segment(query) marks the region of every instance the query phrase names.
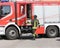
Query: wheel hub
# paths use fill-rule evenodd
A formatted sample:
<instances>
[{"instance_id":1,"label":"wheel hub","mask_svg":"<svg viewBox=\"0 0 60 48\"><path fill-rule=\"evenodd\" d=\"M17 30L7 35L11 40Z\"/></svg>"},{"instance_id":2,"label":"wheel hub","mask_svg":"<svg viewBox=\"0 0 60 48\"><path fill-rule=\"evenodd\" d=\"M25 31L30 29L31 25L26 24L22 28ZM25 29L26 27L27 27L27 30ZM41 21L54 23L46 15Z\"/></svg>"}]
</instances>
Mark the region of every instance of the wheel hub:
<instances>
[{"instance_id":1,"label":"wheel hub","mask_svg":"<svg viewBox=\"0 0 60 48\"><path fill-rule=\"evenodd\" d=\"M56 32L54 29L51 29L49 33L53 36L57 33Z\"/></svg>"},{"instance_id":2,"label":"wheel hub","mask_svg":"<svg viewBox=\"0 0 60 48\"><path fill-rule=\"evenodd\" d=\"M15 36L16 34L17 33L13 30L12 29L9 33L10 36Z\"/></svg>"}]
</instances>

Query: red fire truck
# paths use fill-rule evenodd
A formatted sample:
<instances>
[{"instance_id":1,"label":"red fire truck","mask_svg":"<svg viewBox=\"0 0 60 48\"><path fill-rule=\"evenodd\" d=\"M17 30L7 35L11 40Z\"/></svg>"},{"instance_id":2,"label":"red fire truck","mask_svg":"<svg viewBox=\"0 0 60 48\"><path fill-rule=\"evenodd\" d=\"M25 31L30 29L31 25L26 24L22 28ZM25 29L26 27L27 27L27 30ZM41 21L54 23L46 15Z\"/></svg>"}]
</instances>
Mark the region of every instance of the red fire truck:
<instances>
[{"instance_id":1,"label":"red fire truck","mask_svg":"<svg viewBox=\"0 0 60 48\"><path fill-rule=\"evenodd\" d=\"M32 31L31 26L32 28L31 24L29 24L33 18L35 14L36 16L37 14L40 24L40 28L39 26L36 30L36 34L39 34L37 35L42 34L44 35L45 34L49 37L55 37L59 35L60 21L60 2L0 2L0 35L4 35L9 39L14 39L18 38L18 36L24 33L31 33Z\"/></svg>"}]
</instances>

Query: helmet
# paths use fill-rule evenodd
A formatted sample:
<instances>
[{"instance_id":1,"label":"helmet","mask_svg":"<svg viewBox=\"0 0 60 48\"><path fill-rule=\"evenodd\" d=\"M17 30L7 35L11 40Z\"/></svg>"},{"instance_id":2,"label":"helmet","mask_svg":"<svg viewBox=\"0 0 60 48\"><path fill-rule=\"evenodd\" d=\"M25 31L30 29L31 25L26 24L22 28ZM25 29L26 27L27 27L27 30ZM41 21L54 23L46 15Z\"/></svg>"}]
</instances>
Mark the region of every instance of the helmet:
<instances>
[{"instance_id":1,"label":"helmet","mask_svg":"<svg viewBox=\"0 0 60 48\"><path fill-rule=\"evenodd\" d=\"M34 15L34 18L37 18L37 15Z\"/></svg>"}]
</instances>

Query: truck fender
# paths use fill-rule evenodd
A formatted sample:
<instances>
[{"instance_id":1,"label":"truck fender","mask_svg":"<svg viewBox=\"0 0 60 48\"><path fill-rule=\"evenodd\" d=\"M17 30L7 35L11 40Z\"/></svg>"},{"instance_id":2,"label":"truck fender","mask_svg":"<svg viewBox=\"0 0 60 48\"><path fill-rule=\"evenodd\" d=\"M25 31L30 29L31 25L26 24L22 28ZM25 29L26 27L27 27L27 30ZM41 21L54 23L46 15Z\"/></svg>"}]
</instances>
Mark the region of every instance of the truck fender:
<instances>
[{"instance_id":1,"label":"truck fender","mask_svg":"<svg viewBox=\"0 0 60 48\"><path fill-rule=\"evenodd\" d=\"M20 30L19 26L18 26L13 22L8 23L5 27L5 31L6 29L6 28L12 25L16 27L18 29L19 33L20 34L21 34L21 30Z\"/></svg>"}]
</instances>

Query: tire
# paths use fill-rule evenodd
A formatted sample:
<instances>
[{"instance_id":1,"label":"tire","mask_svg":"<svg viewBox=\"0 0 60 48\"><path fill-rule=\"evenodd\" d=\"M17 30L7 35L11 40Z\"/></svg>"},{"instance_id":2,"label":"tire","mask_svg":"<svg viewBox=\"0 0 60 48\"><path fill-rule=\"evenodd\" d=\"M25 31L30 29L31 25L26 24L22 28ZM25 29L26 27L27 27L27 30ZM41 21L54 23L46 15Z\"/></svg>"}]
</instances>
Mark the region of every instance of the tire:
<instances>
[{"instance_id":1,"label":"tire","mask_svg":"<svg viewBox=\"0 0 60 48\"><path fill-rule=\"evenodd\" d=\"M54 38L58 36L58 28L54 26L50 26L48 27L47 28L46 33L47 37L52 38Z\"/></svg>"},{"instance_id":2,"label":"tire","mask_svg":"<svg viewBox=\"0 0 60 48\"><path fill-rule=\"evenodd\" d=\"M8 29L7 27L6 34L7 39L12 40L17 39L19 35L18 34L18 30L14 27L9 27Z\"/></svg>"}]
</instances>

